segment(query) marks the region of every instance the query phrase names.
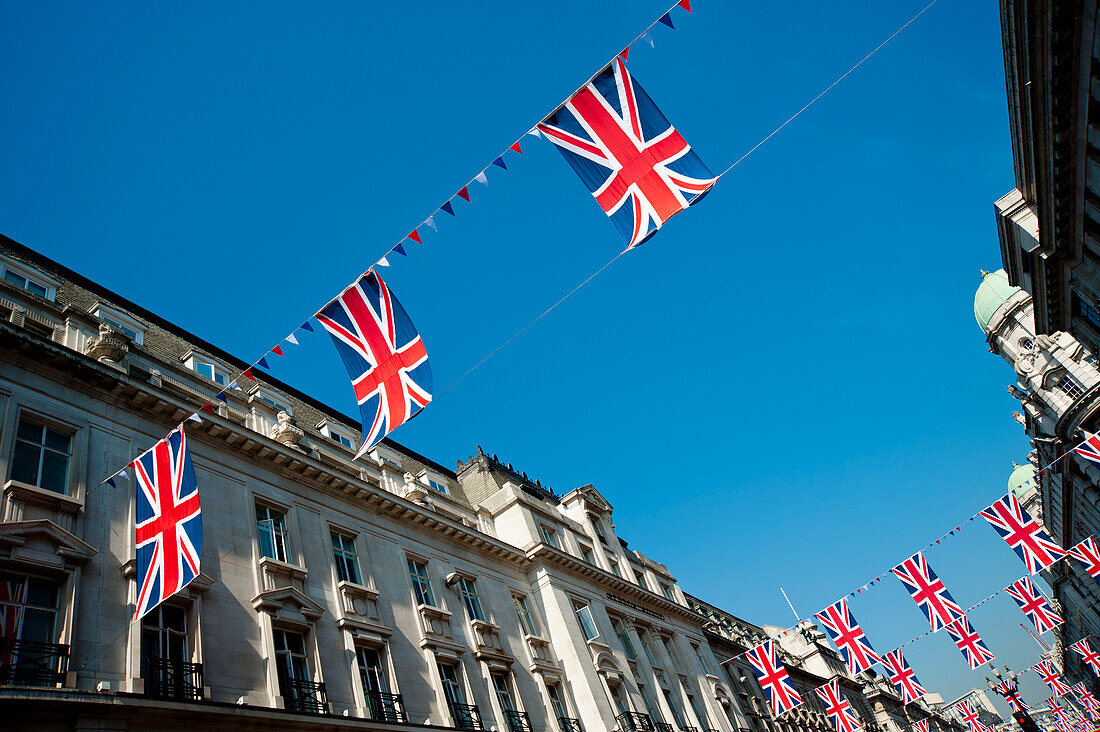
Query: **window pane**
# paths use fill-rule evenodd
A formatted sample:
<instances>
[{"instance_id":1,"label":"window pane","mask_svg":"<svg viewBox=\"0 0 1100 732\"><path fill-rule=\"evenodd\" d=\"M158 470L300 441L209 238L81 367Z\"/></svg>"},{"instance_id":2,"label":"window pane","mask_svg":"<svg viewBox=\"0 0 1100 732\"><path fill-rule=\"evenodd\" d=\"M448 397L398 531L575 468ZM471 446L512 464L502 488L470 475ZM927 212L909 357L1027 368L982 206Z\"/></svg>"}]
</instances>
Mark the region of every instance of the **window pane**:
<instances>
[{"instance_id":1,"label":"window pane","mask_svg":"<svg viewBox=\"0 0 1100 732\"><path fill-rule=\"evenodd\" d=\"M26 604L53 609L57 609L58 584L50 581L36 578L28 578L27 598Z\"/></svg>"},{"instance_id":2,"label":"window pane","mask_svg":"<svg viewBox=\"0 0 1100 732\"><path fill-rule=\"evenodd\" d=\"M17 436L19 439L28 441L37 444L41 444L43 440L43 435L44 427L21 418L18 425Z\"/></svg>"},{"instance_id":3,"label":"window pane","mask_svg":"<svg viewBox=\"0 0 1100 732\"><path fill-rule=\"evenodd\" d=\"M40 485L41 488L63 494L68 494L68 475L69 459L68 455L46 450L42 457L42 473Z\"/></svg>"},{"instance_id":4,"label":"window pane","mask_svg":"<svg viewBox=\"0 0 1100 732\"><path fill-rule=\"evenodd\" d=\"M4 278L8 281L13 283L21 287L25 287L27 281L23 277L9 270L5 270Z\"/></svg>"},{"instance_id":5,"label":"window pane","mask_svg":"<svg viewBox=\"0 0 1100 732\"><path fill-rule=\"evenodd\" d=\"M273 538L272 526L270 520L262 520L258 522L258 532L259 544L261 556L271 558L275 558L275 552Z\"/></svg>"},{"instance_id":6,"label":"window pane","mask_svg":"<svg viewBox=\"0 0 1100 732\"><path fill-rule=\"evenodd\" d=\"M68 435L49 428L45 428L45 445L50 448L66 454L70 453L70 447L71 437Z\"/></svg>"},{"instance_id":7,"label":"window pane","mask_svg":"<svg viewBox=\"0 0 1100 732\"><path fill-rule=\"evenodd\" d=\"M55 642L54 629L54 619L57 612L50 610L44 610L33 608L25 608L21 632L20 636L22 640L50 643Z\"/></svg>"},{"instance_id":8,"label":"window pane","mask_svg":"<svg viewBox=\"0 0 1100 732\"><path fill-rule=\"evenodd\" d=\"M38 485L38 472L41 455L41 448L22 440L17 440L13 457L11 472L11 479L31 485Z\"/></svg>"}]
</instances>

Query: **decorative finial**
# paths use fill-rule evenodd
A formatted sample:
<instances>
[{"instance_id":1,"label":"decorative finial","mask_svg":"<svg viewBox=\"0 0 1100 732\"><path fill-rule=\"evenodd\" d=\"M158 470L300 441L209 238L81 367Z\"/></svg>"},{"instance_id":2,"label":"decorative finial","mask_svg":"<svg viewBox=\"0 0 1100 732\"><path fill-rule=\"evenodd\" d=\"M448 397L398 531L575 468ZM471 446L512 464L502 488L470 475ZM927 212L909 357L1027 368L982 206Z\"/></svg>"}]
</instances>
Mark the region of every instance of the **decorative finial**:
<instances>
[{"instance_id":1,"label":"decorative finial","mask_svg":"<svg viewBox=\"0 0 1100 732\"><path fill-rule=\"evenodd\" d=\"M985 280L983 279L991 273L983 269L980 269L980 275L983 280Z\"/></svg>"}]
</instances>

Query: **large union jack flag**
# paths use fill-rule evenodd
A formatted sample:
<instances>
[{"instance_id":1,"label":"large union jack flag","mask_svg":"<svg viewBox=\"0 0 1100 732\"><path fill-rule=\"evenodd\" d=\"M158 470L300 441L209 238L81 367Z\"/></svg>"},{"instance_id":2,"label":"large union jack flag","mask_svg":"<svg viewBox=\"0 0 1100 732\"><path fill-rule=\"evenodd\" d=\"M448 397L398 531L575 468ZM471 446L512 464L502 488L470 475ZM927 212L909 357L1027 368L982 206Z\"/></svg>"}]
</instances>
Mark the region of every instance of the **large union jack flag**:
<instances>
[{"instance_id":1,"label":"large union jack flag","mask_svg":"<svg viewBox=\"0 0 1100 732\"><path fill-rule=\"evenodd\" d=\"M1003 696L1010 706L1013 712L1018 713L1027 711L1031 708L1021 699L1018 687L1015 691L1010 687L1008 681L1002 681L993 687L1001 696Z\"/></svg>"},{"instance_id":2,"label":"large union jack flag","mask_svg":"<svg viewBox=\"0 0 1100 732\"><path fill-rule=\"evenodd\" d=\"M1029 668L1039 673L1043 682L1050 688L1054 695L1063 695L1069 692L1069 688L1063 681L1059 673L1053 667L1050 661L1042 661Z\"/></svg>"},{"instance_id":3,"label":"large union jack flag","mask_svg":"<svg viewBox=\"0 0 1100 732\"><path fill-rule=\"evenodd\" d=\"M1041 634L1062 624L1064 620L1053 611L1042 594L1030 578L1025 576L1004 589L1006 593L1013 598L1023 612L1034 625L1037 633Z\"/></svg>"},{"instance_id":4,"label":"large union jack flag","mask_svg":"<svg viewBox=\"0 0 1100 732\"><path fill-rule=\"evenodd\" d=\"M1084 569L1091 577L1096 578L1100 577L1100 551L1094 538L1090 536L1073 547L1067 552L1070 556L1084 564Z\"/></svg>"},{"instance_id":5,"label":"large union jack flag","mask_svg":"<svg viewBox=\"0 0 1100 732\"><path fill-rule=\"evenodd\" d=\"M914 722L910 724L910 729L914 732L929 732L929 720L930 719L927 718Z\"/></svg>"},{"instance_id":6,"label":"large union jack flag","mask_svg":"<svg viewBox=\"0 0 1100 732\"><path fill-rule=\"evenodd\" d=\"M1083 706L1092 720L1096 721L1100 715L1100 705L1094 695L1085 688L1084 682L1080 682L1074 685L1073 690L1076 692L1079 703Z\"/></svg>"},{"instance_id":7,"label":"large union jack flag","mask_svg":"<svg viewBox=\"0 0 1100 732\"><path fill-rule=\"evenodd\" d=\"M1094 434L1088 437L1081 443L1073 449L1074 453L1092 462L1100 464L1100 435Z\"/></svg>"},{"instance_id":8,"label":"large union jack flag","mask_svg":"<svg viewBox=\"0 0 1100 732\"><path fill-rule=\"evenodd\" d=\"M882 661L872 648L863 631L849 610L846 600L842 600L815 615L828 633L831 639L845 659L850 674L854 675Z\"/></svg>"},{"instance_id":9,"label":"large union jack flag","mask_svg":"<svg viewBox=\"0 0 1100 732\"><path fill-rule=\"evenodd\" d=\"M784 665L778 659L773 641L768 641L746 652L745 657L752 666L762 688L768 693L769 701L775 715L780 715L802 704L803 700L794 687Z\"/></svg>"},{"instance_id":10,"label":"large union jack flag","mask_svg":"<svg viewBox=\"0 0 1100 732\"><path fill-rule=\"evenodd\" d=\"M814 690L824 705L826 712L833 724L836 732L854 732L861 726L839 686L838 681L835 679Z\"/></svg>"},{"instance_id":11,"label":"large union jack flag","mask_svg":"<svg viewBox=\"0 0 1100 732\"><path fill-rule=\"evenodd\" d=\"M668 219L699 200L717 180L628 71L621 58L617 58L565 104L537 127L557 147L625 239L628 250L650 238Z\"/></svg>"},{"instance_id":12,"label":"large union jack flag","mask_svg":"<svg viewBox=\"0 0 1100 732\"><path fill-rule=\"evenodd\" d=\"M1066 555L1065 550L1052 540L1040 523L1032 518L1027 511L1023 509L1015 495L1011 492L980 513L1024 562L1030 574L1035 574Z\"/></svg>"},{"instance_id":13,"label":"large union jack flag","mask_svg":"<svg viewBox=\"0 0 1100 732\"><path fill-rule=\"evenodd\" d=\"M397 427L410 419L431 401L432 376L425 347L418 332L404 309L378 274L372 269L315 316L329 333L347 368L360 409L363 428L363 442L355 457L360 456Z\"/></svg>"},{"instance_id":14,"label":"large union jack flag","mask_svg":"<svg viewBox=\"0 0 1100 732\"><path fill-rule=\"evenodd\" d=\"M1083 660L1090 668L1095 675L1100 676L1100 658L1095 651L1093 651L1087 637L1085 637L1070 646Z\"/></svg>"},{"instance_id":15,"label":"large union jack flag","mask_svg":"<svg viewBox=\"0 0 1100 732\"><path fill-rule=\"evenodd\" d=\"M963 610L953 599L949 592L925 559L922 553L918 553L892 569L928 619L934 632L964 616Z\"/></svg>"},{"instance_id":16,"label":"large union jack flag","mask_svg":"<svg viewBox=\"0 0 1100 732\"><path fill-rule=\"evenodd\" d=\"M979 714L974 708L969 701L964 700L955 704L954 707L962 717L964 722L969 725L971 732L991 732L990 728L982 723L979 718Z\"/></svg>"},{"instance_id":17,"label":"large union jack flag","mask_svg":"<svg viewBox=\"0 0 1100 732\"><path fill-rule=\"evenodd\" d=\"M966 659L971 669L976 669L995 658L995 656L985 645L978 634L974 631L965 615L953 623L945 626L955 643Z\"/></svg>"},{"instance_id":18,"label":"large union jack flag","mask_svg":"<svg viewBox=\"0 0 1100 732\"><path fill-rule=\"evenodd\" d=\"M136 549L136 574L139 583L134 617L139 618L181 590L199 573L202 531L198 489L183 427L180 426L134 462L136 505L135 545Z\"/></svg>"},{"instance_id":19,"label":"large union jack flag","mask_svg":"<svg viewBox=\"0 0 1100 732\"><path fill-rule=\"evenodd\" d=\"M901 649L897 649L886 654L882 659L883 664L888 670L890 680L902 695L903 703L908 704L915 702L921 697L927 693L926 689L921 685L914 672L902 655Z\"/></svg>"}]
</instances>

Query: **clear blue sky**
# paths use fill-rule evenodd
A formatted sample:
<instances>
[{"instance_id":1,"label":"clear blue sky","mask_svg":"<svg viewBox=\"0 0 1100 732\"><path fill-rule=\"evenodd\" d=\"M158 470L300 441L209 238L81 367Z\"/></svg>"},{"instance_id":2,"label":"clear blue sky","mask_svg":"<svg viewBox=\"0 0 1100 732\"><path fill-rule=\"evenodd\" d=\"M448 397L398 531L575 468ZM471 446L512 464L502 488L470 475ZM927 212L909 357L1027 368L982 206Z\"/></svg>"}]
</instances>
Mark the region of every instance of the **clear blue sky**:
<instances>
[{"instance_id":1,"label":"clear blue sky","mask_svg":"<svg viewBox=\"0 0 1100 732\"><path fill-rule=\"evenodd\" d=\"M987 350L971 311L979 270L1000 266L992 202L1013 187L997 3L944 0L798 120L749 157L710 194L447 393L394 437L447 466L482 446L563 493L591 481L614 503L618 531L635 547L669 566L685 589L761 624L791 621L779 585L805 615L880 573L1004 492L1011 462L1029 451L1004 388L1013 372ZM510 2L450 3L61 4L6 1L0 24L0 230L246 359L255 358L310 314L577 86L659 13L663 2L565 0L553 9ZM385 274L424 335L439 388L445 386L618 251L618 235L555 150L531 138L472 198ZM655 48L634 47L632 72L713 170L722 170L920 9L925 2L738 3L697 0L694 13L673 12L678 30L654 29ZM964 607L1022 575L1024 567L982 521L929 555ZM354 406L342 367L326 337L317 333L274 373L349 413ZM882 652L928 627L895 580L889 580L851 606ZM973 624L999 656L1015 667L1030 665L1036 652L1010 599L1002 597L973 613ZM939 633L909 651L918 675L948 698L982 682ZM1037 702L1044 687L1031 681L1024 696Z\"/></svg>"}]
</instances>

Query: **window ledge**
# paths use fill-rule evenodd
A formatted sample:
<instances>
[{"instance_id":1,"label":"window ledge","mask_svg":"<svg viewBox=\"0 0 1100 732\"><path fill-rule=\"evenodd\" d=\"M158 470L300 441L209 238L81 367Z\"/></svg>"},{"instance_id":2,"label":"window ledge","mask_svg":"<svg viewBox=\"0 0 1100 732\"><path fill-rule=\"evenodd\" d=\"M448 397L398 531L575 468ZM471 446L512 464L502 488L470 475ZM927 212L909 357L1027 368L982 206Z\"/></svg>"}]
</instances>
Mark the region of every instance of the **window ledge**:
<instances>
[{"instance_id":1,"label":"window ledge","mask_svg":"<svg viewBox=\"0 0 1100 732\"><path fill-rule=\"evenodd\" d=\"M262 557L259 561L259 566L264 570L290 575L292 578L304 581L308 574L308 570L303 567L285 562L269 557Z\"/></svg>"},{"instance_id":2,"label":"window ledge","mask_svg":"<svg viewBox=\"0 0 1100 732\"><path fill-rule=\"evenodd\" d=\"M422 616L439 618L441 619L450 620L452 613L444 609L429 605L422 604L417 607L418 611Z\"/></svg>"},{"instance_id":3,"label":"window ledge","mask_svg":"<svg viewBox=\"0 0 1100 732\"><path fill-rule=\"evenodd\" d=\"M604 643L597 638L586 641L587 645L595 652L610 652L610 647L605 643Z\"/></svg>"},{"instance_id":4,"label":"window ledge","mask_svg":"<svg viewBox=\"0 0 1100 732\"><path fill-rule=\"evenodd\" d=\"M550 645L550 641L540 636L528 634L524 636L525 641L530 645L547 647Z\"/></svg>"},{"instance_id":5,"label":"window ledge","mask_svg":"<svg viewBox=\"0 0 1100 732\"><path fill-rule=\"evenodd\" d=\"M13 497L18 500L44 507L67 514L76 514L82 509L84 504L83 500L75 498L14 480L9 480L4 486L3 491L5 498Z\"/></svg>"},{"instance_id":6,"label":"window ledge","mask_svg":"<svg viewBox=\"0 0 1100 732\"><path fill-rule=\"evenodd\" d=\"M494 633L499 632L500 628L499 626L488 621L477 619L472 619L469 621L472 628L478 631Z\"/></svg>"},{"instance_id":7,"label":"window ledge","mask_svg":"<svg viewBox=\"0 0 1100 732\"><path fill-rule=\"evenodd\" d=\"M345 580L340 580L337 585L338 590L347 596L354 598L361 598L375 600L378 598L380 593L376 590L369 587Z\"/></svg>"}]
</instances>

